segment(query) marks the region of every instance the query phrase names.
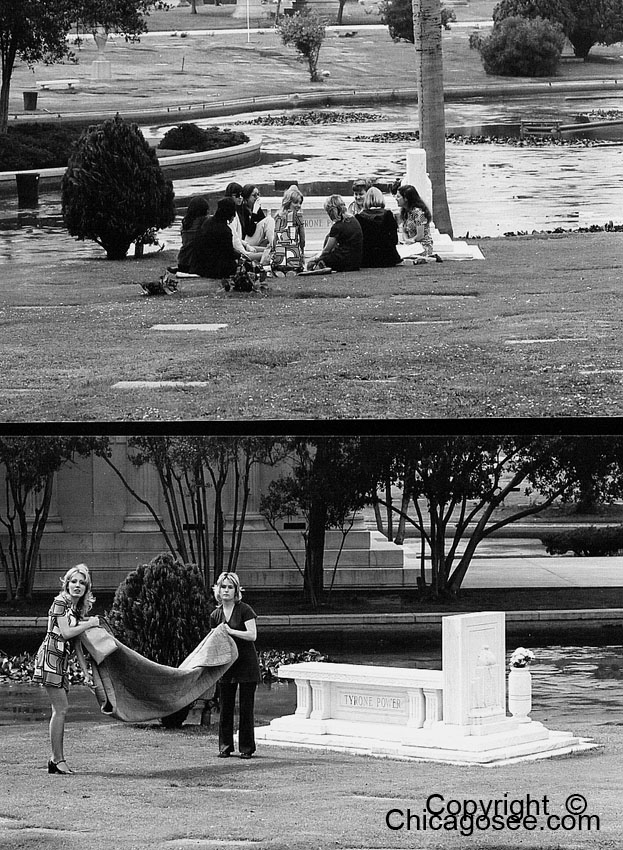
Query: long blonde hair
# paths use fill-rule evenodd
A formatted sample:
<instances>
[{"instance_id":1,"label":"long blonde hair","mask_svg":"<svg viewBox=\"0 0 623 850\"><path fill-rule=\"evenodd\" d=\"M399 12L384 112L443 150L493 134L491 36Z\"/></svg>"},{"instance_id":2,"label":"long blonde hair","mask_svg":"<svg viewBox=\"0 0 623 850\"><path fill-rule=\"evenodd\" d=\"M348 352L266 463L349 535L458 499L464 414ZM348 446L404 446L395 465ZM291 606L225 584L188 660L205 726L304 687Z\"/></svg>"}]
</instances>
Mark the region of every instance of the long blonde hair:
<instances>
[{"instance_id":1,"label":"long blonde hair","mask_svg":"<svg viewBox=\"0 0 623 850\"><path fill-rule=\"evenodd\" d=\"M70 568L61 579L62 591L65 595L68 595L68 586L69 582L75 573L79 573L84 576L87 586L85 592L76 605L76 611L80 617L86 616L93 606L95 599L91 591L92 585L92 579L88 567L84 564L79 564Z\"/></svg>"}]
</instances>

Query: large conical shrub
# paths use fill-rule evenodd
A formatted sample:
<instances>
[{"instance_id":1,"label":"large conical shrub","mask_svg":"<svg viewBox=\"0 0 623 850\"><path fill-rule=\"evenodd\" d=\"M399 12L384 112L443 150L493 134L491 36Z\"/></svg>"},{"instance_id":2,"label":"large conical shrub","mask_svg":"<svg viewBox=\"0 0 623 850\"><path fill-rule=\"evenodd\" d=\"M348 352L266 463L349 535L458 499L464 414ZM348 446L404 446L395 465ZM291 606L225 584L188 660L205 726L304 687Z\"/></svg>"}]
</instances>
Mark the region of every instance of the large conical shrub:
<instances>
[{"instance_id":1,"label":"large conical shrub","mask_svg":"<svg viewBox=\"0 0 623 850\"><path fill-rule=\"evenodd\" d=\"M117 116L84 131L71 155L62 183L62 214L69 233L81 240L90 239L102 245L109 259L121 259L126 256L131 244L146 238L151 231L169 226L175 219L174 191L171 181L165 179L154 150L150 148L137 125L125 122Z\"/></svg>"},{"instance_id":2,"label":"large conical shrub","mask_svg":"<svg viewBox=\"0 0 623 850\"><path fill-rule=\"evenodd\" d=\"M178 666L181 662L202 639L209 630L209 617L212 607L201 572L196 565L186 565L176 561L170 554L162 554L131 572L117 589L108 616L112 629L119 640L152 661L170 666ZM189 711L189 706L161 719L167 728L181 727Z\"/></svg>"},{"instance_id":3,"label":"large conical shrub","mask_svg":"<svg viewBox=\"0 0 623 850\"><path fill-rule=\"evenodd\" d=\"M195 565L181 564L169 554L161 554L153 559L149 564L140 566L129 574L117 589L108 615L111 627L119 640L152 661L171 666L177 666L203 638L209 629L209 616L212 609L201 572Z\"/></svg>"}]
</instances>

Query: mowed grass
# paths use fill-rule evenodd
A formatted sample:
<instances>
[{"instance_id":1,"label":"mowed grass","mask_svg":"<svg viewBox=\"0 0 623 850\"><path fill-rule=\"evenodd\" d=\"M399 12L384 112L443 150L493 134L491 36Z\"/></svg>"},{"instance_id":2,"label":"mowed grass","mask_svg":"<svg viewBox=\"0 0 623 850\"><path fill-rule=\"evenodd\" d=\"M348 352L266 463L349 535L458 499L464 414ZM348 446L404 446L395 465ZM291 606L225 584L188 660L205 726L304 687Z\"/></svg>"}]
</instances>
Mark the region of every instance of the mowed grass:
<instances>
[{"instance_id":1,"label":"mowed grass","mask_svg":"<svg viewBox=\"0 0 623 850\"><path fill-rule=\"evenodd\" d=\"M179 294L168 297L143 297L138 282L156 279L166 264L175 260L174 252L114 263L100 259L58 264L34 282L27 266L12 269L11 283L0 295L1 338L0 415L6 421L359 419L364 418L613 416L623 413L622 376L620 370L622 235L615 232L487 239L479 242L486 259L272 281L269 297L217 294L218 281L185 281ZM118 381L175 381L175 387L114 389ZM224 323L226 328L208 331L184 330L186 323ZM174 330L156 331L155 324L177 325ZM183 386L192 381L207 382L203 387Z\"/></svg>"}]
</instances>

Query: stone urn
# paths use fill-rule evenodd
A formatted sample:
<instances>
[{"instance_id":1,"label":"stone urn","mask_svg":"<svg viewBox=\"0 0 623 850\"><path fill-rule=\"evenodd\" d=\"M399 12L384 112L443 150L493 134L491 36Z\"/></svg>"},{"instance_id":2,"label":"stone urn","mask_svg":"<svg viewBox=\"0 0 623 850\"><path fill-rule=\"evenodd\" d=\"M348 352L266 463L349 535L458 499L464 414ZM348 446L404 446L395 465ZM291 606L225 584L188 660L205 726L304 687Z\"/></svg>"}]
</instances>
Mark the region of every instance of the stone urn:
<instances>
[{"instance_id":1,"label":"stone urn","mask_svg":"<svg viewBox=\"0 0 623 850\"><path fill-rule=\"evenodd\" d=\"M532 708L532 690L531 673L528 666L522 667L511 667L508 676L508 708L513 717L520 722L525 723L530 722L529 714Z\"/></svg>"},{"instance_id":2,"label":"stone urn","mask_svg":"<svg viewBox=\"0 0 623 850\"><path fill-rule=\"evenodd\" d=\"M104 31L97 31L93 34L94 36L94 40L97 47L98 52L98 56L101 56L106 46L108 39L108 33Z\"/></svg>"}]
</instances>

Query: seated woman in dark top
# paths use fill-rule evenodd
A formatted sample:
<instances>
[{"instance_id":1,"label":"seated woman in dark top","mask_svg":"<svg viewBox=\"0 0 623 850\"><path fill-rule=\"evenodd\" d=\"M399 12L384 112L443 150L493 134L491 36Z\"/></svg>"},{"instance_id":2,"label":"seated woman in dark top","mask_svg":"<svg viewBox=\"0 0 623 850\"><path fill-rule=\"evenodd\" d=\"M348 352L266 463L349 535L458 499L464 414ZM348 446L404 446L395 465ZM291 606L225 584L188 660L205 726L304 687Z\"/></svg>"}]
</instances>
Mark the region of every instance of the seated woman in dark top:
<instances>
[{"instance_id":1,"label":"seated woman in dark top","mask_svg":"<svg viewBox=\"0 0 623 850\"><path fill-rule=\"evenodd\" d=\"M190 272L191 259L194 243L201 226L209 211L209 203L207 198L201 195L195 195L190 198L186 213L182 220L181 227L181 233L182 245L178 253L177 265L168 267L169 272L174 273L178 271L186 273Z\"/></svg>"},{"instance_id":2,"label":"seated woman in dark top","mask_svg":"<svg viewBox=\"0 0 623 850\"><path fill-rule=\"evenodd\" d=\"M310 270L326 267L339 271L351 271L358 270L361 266L363 237L360 225L356 218L348 214L345 202L340 195L332 195L325 201L324 208L333 223L324 243L322 251L310 260L307 267Z\"/></svg>"},{"instance_id":3,"label":"seated woman in dark top","mask_svg":"<svg viewBox=\"0 0 623 850\"><path fill-rule=\"evenodd\" d=\"M238 255L233 246L233 236L229 224L236 214L236 207L233 198L225 198L218 201L217 208L214 215L206 219L203 223L195 243L191 263L191 272L206 278L227 278L236 272Z\"/></svg>"},{"instance_id":4,"label":"seated woman in dark top","mask_svg":"<svg viewBox=\"0 0 623 850\"><path fill-rule=\"evenodd\" d=\"M362 267L385 267L394 266L402 261L396 247L398 240L398 227L396 219L390 211L385 209L383 194L377 187L371 187L366 193L363 211L355 215L361 227L363 235L363 248Z\"/></svg>"}]
</instances>

